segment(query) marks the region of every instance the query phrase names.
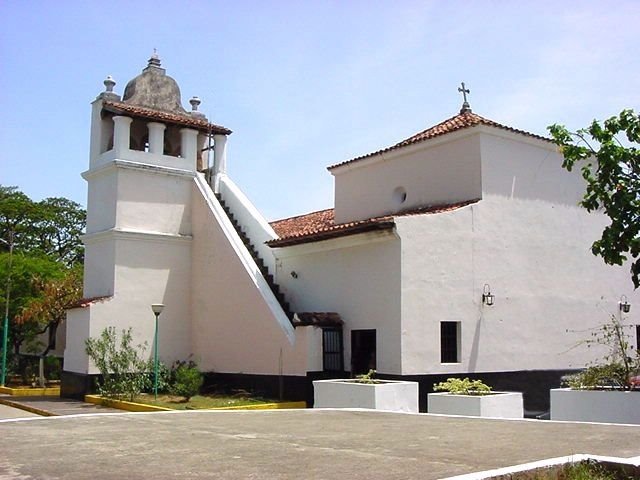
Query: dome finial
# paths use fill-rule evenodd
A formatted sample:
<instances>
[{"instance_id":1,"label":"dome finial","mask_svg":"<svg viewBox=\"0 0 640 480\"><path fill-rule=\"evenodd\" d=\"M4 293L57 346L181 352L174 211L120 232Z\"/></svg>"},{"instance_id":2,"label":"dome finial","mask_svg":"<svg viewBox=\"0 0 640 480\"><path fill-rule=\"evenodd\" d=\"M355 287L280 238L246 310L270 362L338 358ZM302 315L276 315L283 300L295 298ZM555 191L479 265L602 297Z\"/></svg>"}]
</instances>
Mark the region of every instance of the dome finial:
<instances>
[{"instance_id":1,"label":"dome finial","mask_svg":"<svg viewBox=\"0 0 640 480\"><path fill-rule=\"evenodd\" d=\"M113 89L116 84L116 83L111 75L108 75L104 81L103 83L105 86L105 92L109 93L113 93Z\"/></svg>"},{"instance_id":2,"label":"dome finial","mask_svg":"<svg viewBox=\"0 0 640 480\"><path fill-rule=\"evenodd\" d=\"M189 101L192 107L192 111L190 113L191 115L196 117L205 118L205 115L201 112L198 111L198 108L201 103L201 101L199 97L195 96L193 96Z\"/></svg>"},{"instance_id":3,"label":"dome finial","mask_svg":"<svg viewBox=\"0 0 640 480\"><path fill-rule=\"evenodd\" d=\"M159 56L158 56L156 48L153 49L153 53L152 55L148 61L148 67L161 67L161 62Z\"/></svg>"}]
</instances>

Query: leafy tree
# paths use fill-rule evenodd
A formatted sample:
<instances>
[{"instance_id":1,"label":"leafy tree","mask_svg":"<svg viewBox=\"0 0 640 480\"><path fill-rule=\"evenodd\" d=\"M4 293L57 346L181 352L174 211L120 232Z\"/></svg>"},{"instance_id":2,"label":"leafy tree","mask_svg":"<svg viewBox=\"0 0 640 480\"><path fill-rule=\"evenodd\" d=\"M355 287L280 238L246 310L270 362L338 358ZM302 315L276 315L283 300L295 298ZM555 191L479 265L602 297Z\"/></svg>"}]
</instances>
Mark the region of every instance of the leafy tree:
<instances>
[{"instance_id":1,"label":"leafy tree","mask_svg":"<svg viewBox=\"0 0 640 480\"><path fill-rule=\"evenodd\" d=\"M35 342L39 334L49 330L54 335L61 318L60 305L56 306L55 285L68 287L67 282L79 284L81 277L80 270L72 271L73 266L80 266L83 260L83 248L80 237L86 223L86 213L79 204L64 198L48 198L39 202L34 202L16 187L0 185L0 300L3 314L8 304L9 335L14 364L18 361L18 370L22 372L25 366L25 359L19 355L22 346ZM45 308L53 309L47 316ZM48 353L49 347L43 353Z\"/></svg>"},{"instance_id":2,"label":"leafy tree","mask_svg":"<svg viewBox=\"0 0 640 480\"><path fill-rule=\"evenodd\" d=\"M65 272L63 277L45 280L35 277L33 282L38 295L30 299L15 318L15 323L20 326L28 325L37 330L37 334L49 333L49 340L44 350L40 353L40 357L45 357L51 349L55 348L55 338L58 327L66 317L66 310L78 302L82 296L82 277L79 269L73 269Z\"/></svg>"},{"instance_id":3,"label":"leafy tree","mask_svg":"<svg viewBox=\"0 0 640 480\"><path fill-rule=\"evenodd\" d=\"M592 244L592 252L602 257L608 265L621 265L631 257L631 278L636 289L640 284L640 116L632 110L623 110L620 114L602 122L594 120L589 127L571 133L565 126L555 124L548 127L554 142L559 146L564 157L563 167L569 171L577 164L581 167L582 175L588 185L581 203L588 211L602 210L612 221L603 231L601 237ZM619 136L624 136L622 142Z\"/></svg>"},{"instance_id":4,"label":"leafy tree","mask_svg":"<svg viewBox=\"0 0 640 480\"><path fill-rule=\"evenodd\" d=\"M0 236L4 241L0 247L0 251L9 251L9 243L13 243L14 250L28 254L47 255L69 266L83 262L83 247L80 238L86 223L86 212L79 204L65 198L59 197L48 198L38 202L33 201L16 187L0 186Z\"/></svg>"},{"instance_id":5,"label":"leafy tree","mask_svg":"<svg viewBox=\"0 0 640 480\"><path fill-rule=\"evenodd\" d=\"M26 255L18 252L13 254L13 258L7 253L0 253L0 278L7 279L11 274L10 285L5 282L0 283L0 299L3 313L6 303L6 289L10 286L10 297L8 315L9 321L9 332L13 351L16 356L24 343L33 340L43 328L36 322L16 322L16 318L23 309L41 294L38 283L33 280L38 278L40 282L59 280L65 277L67 269L63 264L43 255Z\"/></svg>"}]
</instances>

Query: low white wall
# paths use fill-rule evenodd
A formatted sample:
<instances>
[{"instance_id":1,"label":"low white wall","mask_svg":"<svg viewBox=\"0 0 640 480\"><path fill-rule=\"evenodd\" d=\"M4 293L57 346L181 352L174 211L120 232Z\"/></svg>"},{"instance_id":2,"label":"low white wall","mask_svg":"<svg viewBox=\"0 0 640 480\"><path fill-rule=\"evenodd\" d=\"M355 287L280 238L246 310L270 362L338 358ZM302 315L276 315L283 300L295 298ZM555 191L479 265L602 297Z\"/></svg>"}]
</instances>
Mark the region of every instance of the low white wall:
<instances>
[{"instance_id":1,"label":"low white wall","mask_svg":"<svg viewBox=\"0 0 640 480\"><path fill-rule=\"evenodd\" d=\"M559 420L614 423L635 424L640 424L640 391L613 391L591 390L574 390L567 388L551 390L551 420Z\"/></svg>"},{"instance_id":2,"label":"low white wall","mask_svg":"<svg viewBox=\"0 0 640 480\"><path fill-rule=\"evenodd\" d=\"M428 394L428 413L454 415L475 416L501 418L523 418L524 414L523 405L523 395L519 392L495 392L490 395L473 396L471 395L459 395L447 393L434 393Z\"/></svg>"},{"instance_id":3,"label":"low white wall","mask_svg":"<svg viewBox=\"0 0 640 480\"><path fill-rule=\"evenodd\" d=\"M259 255L262 259L272 275L275 275L275 259L272 249L265 245L265 242L277 238L276 234L268 222L239 188L227 175L219 175L219 186L221 195L223 200L235 217L251 241Z\"/></svg>"},{"instance_id":4,"label":"low white wall","mask_svg":"<svg viewBox=\"0 0 640 480\"><path fill-rule=\"evenodd\" d=\"M414 413L418 413L418 382L384 381L384 383L359 383L352 380L320 380L313 382L314 390L314 408L361 408Z\"/></svg>"}]
</instances>

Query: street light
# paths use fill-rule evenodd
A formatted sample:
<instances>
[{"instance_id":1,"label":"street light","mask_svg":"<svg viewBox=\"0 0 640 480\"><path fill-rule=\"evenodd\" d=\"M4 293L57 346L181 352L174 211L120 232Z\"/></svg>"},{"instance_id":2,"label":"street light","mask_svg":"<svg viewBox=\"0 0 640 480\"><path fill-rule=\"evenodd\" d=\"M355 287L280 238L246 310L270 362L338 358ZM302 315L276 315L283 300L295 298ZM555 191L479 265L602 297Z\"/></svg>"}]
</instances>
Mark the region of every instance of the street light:
<instances>
[{"instance_id":1,"label":"street light","mask_svg":"<svg viewBox=\"0 0 640 480\"><path fill-rule=\"evenodd\" d=\"M158 318L164 308L164 304L152 304L151 308L155 316L155 324L154 347L154 397L157 401L158 379Z\"/></svg>"},{"instance_id":2,"label":"street light","mask_svg":"<svg viewBox=\"0 0 640 480\"><path fill-rule=\"evenodd\" d=\"M0 239L1 241L9 246L9 266L7 274L6 296L5 301L5 310L3 324L2 349L2 357L1 368L0 385L5 387L6 375L7 347L8 339L8 320L10 296L12 261L14 242L14 238L13 231L9 231L9 241L2 239Z\"/></svg>"}]
</instances>

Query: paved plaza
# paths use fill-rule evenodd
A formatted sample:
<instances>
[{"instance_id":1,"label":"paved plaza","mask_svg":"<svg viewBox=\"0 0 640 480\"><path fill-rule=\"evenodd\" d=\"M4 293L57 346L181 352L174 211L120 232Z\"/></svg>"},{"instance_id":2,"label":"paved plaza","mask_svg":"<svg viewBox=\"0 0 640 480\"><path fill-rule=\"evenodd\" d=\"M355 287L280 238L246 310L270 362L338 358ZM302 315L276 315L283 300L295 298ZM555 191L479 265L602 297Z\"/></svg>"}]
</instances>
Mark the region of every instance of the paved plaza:
<instances>
[{"instance_id":1,"label":"paved plaza","mask_svg":"<svg viewBox=\"0 0 640 480\"><path fill-rule=\"evenodd\" d=\"M310 410L224 412L203 411L135 414L127 413L38 418L0 422L0 479L113 479L185 478L254 479L434 479L578 453L633 457L640 456L640 427L634 426L567 423L540 421L513 421L360 411Z\"/></svg>"}]
</instances>

